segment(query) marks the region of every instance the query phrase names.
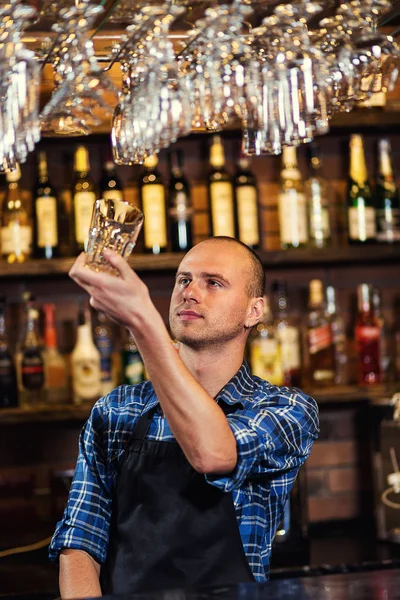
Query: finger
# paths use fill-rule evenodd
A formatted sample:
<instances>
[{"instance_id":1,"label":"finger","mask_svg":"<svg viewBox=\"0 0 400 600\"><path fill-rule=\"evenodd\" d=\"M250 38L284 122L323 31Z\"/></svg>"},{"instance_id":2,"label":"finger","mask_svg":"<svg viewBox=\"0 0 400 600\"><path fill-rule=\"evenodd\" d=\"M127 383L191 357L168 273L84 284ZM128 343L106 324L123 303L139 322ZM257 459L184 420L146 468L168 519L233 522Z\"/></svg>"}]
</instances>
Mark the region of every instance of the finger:
<instances>
[{"instance_id":1,"label":"finger","mask_svg":"<svg viewBox=\"0 0 400 600\"><path fill-rule=\"evenodd\" d=\"M104 257L110 265L118 270L121 276L121 278L125 280L132 277L133 272L127 261L120 255L109 249L105 249L103 253Z\"/></svg>"}]
</instances>

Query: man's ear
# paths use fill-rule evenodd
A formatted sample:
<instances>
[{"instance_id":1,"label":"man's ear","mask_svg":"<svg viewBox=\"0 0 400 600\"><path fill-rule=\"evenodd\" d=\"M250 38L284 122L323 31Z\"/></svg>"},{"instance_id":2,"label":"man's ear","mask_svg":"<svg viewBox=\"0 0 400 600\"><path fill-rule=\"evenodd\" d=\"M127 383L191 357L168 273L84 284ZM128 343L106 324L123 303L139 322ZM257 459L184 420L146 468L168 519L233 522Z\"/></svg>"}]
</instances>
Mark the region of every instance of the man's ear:
<instances>
[{"instance_id":1,"label":"man's ear","mask_svg":"<svg viewBox=\"0 0 400 600\"><path fill-rule=\"evenodd\" d=\"M246 328L250 328L257 324L260 320L263 314L265 302L263 296L258 298L252 299L250 306L250 310L247 317L245 325Z\"/></svg>"}]
</instances>

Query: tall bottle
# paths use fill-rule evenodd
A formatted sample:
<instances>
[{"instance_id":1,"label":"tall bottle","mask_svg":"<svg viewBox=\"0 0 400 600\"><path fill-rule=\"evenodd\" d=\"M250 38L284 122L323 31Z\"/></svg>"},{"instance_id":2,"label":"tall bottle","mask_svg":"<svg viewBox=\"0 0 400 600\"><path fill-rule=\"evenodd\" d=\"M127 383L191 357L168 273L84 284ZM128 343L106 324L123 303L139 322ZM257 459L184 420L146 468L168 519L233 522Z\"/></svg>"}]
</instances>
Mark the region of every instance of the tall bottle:
<instances>
[{"instance_id":1,"label":"tall bottle","mask_svg":"<svg viewBox=\"0 0 400 600\"><path fill-rule=\"evenodd\" d=\"M348 365L347 346L345 322L339 310L336 299L336 289L332 286L327 286L326 290L327 308L327 313L329 316L331 325L335 357L335 384L343 385L348 382Z\"/></svg>"},{"instance_id":2,"label":"tall bottle","mask_svg":"<svg viewBox=\"0 0 400 600\"><path fill-rule=\"evenodd\" d=\"M372 197L365 160L363 141L362 136L353 134L350 140L350 165L347 194L348 232L348 238L350 243L363 243L376 241L376 226L375 221L376 213Z\"/></svg>"},{"instance_id":3,"label":"tall bottle","mask_svg":"<svg viewBox=\"0 0 400 600\"><path fill-rule=\"evenodd\" d=\"M236 203L236 207L238 234L239 240L254 249L260 248L260 232L258 206L258 198L256 178L250 169L250 161L246 156L241 156L238 163L238 169L234 180Z\"/></svg>"},{"instance_id":4,"label":"tall bottle","mask_svg":"<svg viewBox=\"0 0 400 600\"><path fill-rule=\"evenodd\" d=\"M311 245L318 248L324 247L330 244L331 240L331 233L329 207L328 181L321 175L321 160L318 147L315 144L311 144L311 176L305 181L305 191L307 200L308 210L309 236Z\"/></svg>"},{"instance_id":5,"label":"tall bottle","mask_svg":"<svg viewBox=\"0 0 400 600\"><path fill-rule=\"evenodd\" d=\"M166 207L166 192L162 177L157 169L158 159L155 154L144 159L144 173L141 178L140 183L140 191L142 208L144 215L143 232L144 230L144 250L149 253L158 254L167 250L168 243L167 238Z\"/></svg>"},{"instance_id":6,"label":"tall bottle","mask_svg":"<svg viewBox=\"0 0 400 600\"><path fill-rule=\"evenodd\" d=\"M44 317L44 338L45 348L43 353L45 377L45 395L46 403L51 404L61 404L68 401L68 391L66 365L64 358L60 353L57 346L57 336L55 320L55 304L47 303L42 306Z\"/></svg>"},{"instance_id":7,"label":"tall bottle","mask_svg":"<svg viewBox=\"0 0 400 600\"><path fill-rule=\"evenodd\" d=\"M193 238L192 223L194 212L192 206L190 188L187 180L183 173L183 155L181 150L176 150L169 153L169 163L171 175L169 184L168 201L169 206L168 210L171 246L172 252L184 252L190 249L193 244Z\"/></svg>"},{"instance_id":8,"label":"tall bottle","mask_svg":"<svg viewBox=\"0 0 400 600\"><path fill-rule=\"evenodd\" d=\"M268 297L264 296L264 312L262 318L250 335L249 342L249 349L251 369L254 375L266 380L270 383L279 386L283 385L284 377L280 340L273 321L273 317Z\"/></svg>"},{"instance_id":9,"label":"tall bottle","mask_svg":"<svg viewBox=\"0 0 400 600\"><path fill-rule=\"evenodd\" d=\"M38 154L38 175L36 184L33 192L34 210L34 239L35 255L40 258L51 259L58 255L59 236L58 235L58 205L56 193L49 180L48 173L47 157L45 152L41 151Z\"/></svg>"},{"instance_id":10,"label":"tall bottle","mask_svg":"<svg viewBox=\"0 0 400 600\"><path fill-rule=\"evenodd\" d=\"M380 331L379 349L381 381L384 382L391 380L394 374L394 366L390 349L390 340L391 332L382 310L381 299L381 293L377 288L373 287L372 292L372 306L374 315L379 325Z\"/></svg>"},{"instance_id":11,"label":"tall bottle","mask_svg":"<svg viewBox=\"0 0 400 600\"><path fill-rule=\"evenodd\" d=\"M89 230L93 207L96 197L95 186L91 177L88 149L84 146L78 146L75 152L74 163L75 180L73 191L73 220L72 218L73 225L74 245L76 253L83 251L88 237Z\"/></svg>"},{"instance_id":12,"label":"tall bottle","mask_svg":"<svg viewBox=\"0 0 400 600\"><path fill-rule=\"evenodd\" d=\"M234 190L232 180L225 168L225 156L222 141L220 135L215 135L212 139L212 144L210 150L210 161L211 169L208 179L211 233L212 236L222 236L235 237L236 233L235 220L234 195Z\"/></svg>"},{"instance_id":13,"label":"tall bottle","mask_svg":"<svg viewBox=\"0 0 400 600\"><path fill-rule=\"evenodd\" d=\"M378 144L378 154L379 158L378 173L375 190L376 206L377 230L376 238L378 242L389 243L400 242L400 196L393 177L391 158L391 147L388 139L381 139Z\"/></svg>"},{"instance_id":14,"label":"tall bottle","mask_svg":"<svg viewBox=\"0 0 400 600\"><path fill-rule=\"evenodd\" d=\"M282 364L284 376L284 385L298 387L301 383L301 360L300 333L299 329L293 322L288 313L288 298L286 282L282 280L272 282L272 288L274 303L274 309L275 319L274 324L280 341L281 349Z\"/></svg>"},{"instance_id":15,"label":"tall bottle","mask_svg":"<svg viewBox=\"0 0 400 600\"><path fill-rule=\"evenodd\" d=\"M101 380L101 356L93 341L89 309L80 309L78 315L77 340L74 348L71 354L71 366L73 397L73 402L78 405L87 402L93 403L99 399L102 393Z\"/></svg>"},{"instance_id":16,"label":"tall bottle","mask_svg":"<svg viewBox=\"0 0 400 600\"><path fill-rule=\"evenodd\" d=\"M44 393L45 379L44 362L43 353L41 347L39 333L39 313L37 309L34 305L34 297L28 292L23 293L23 299L25 315L24 322L24 330L22 338L22 342L19 353L20 385L20 406L27 408L35 407L43 403L45 398Z\"/></svg>"},{"instance_id":17,"label":"tall bottle","mask_svg":"<svg viewBox=\"0 0 400 600\"><path fill-rule=\"evenodd\" d=\"M304 247L308 244L307 208L301 173L298 167L297 162L296 148L291 146L284 146L282 154L282 168L280 178L280 189L278 199L278 208L280 232L280 243L282 249L297 248Z\"/></svg>"},{"instance_id":18,"label":"tall bottle","mask_svg":"<svg viewBox=\"0 0 400 600\"><path fill-rule=\"evenodd\" d=\"M126 332L125 342L122 351L122 359L123 381L124 384L135 385L145 380L144 365L134 338L127 330Z\"/></svg>"},{"instance_id":19,"label":"tall bottle","mask_svg":"<svg viewBox=\"0 0 400 600\"><path fill-rule=\"evenodd\" d=\"M123 191L121 182L116 171L116 166L112 160L107 160L104 164L102 177L100 185L100 195L104 200L111 199L123 200Z\"/></svg>"},{"instance_id":20,"label":"tall bottle","mask_svg":"<svg viewBox=\"0 0 400 600\"><path fill-rule=\"evenodd\" d=\"M309 284L309 305L307 327L307 332L309 363L309 379L311 385L318 387L333 385L335 380L335 355L331 323L326 311L322 281L318 279L312 279Z\"/></svg>"},{"instance_id":21,"label":"tall bottle","mask_svg":"<svg viewBox=\"0 0 400 600\"><path fill-rule=\"evenodd\" d=\"M115 388L117 383L113 378L113 341L111 325L109 320L103 312L99 311L97 314L97 323L94 330L94 342L100 354L101 360L101 392L103 396Z\"/></svg>"},{"instance_id":22,"label":"tall bottle","mask_svg":"<svg viewBox=\"0 0 400 600\"><path fill-rule=\"evenodd\" d=\"M12 355L9 348L6 324L5 299L4 295L0 294L0 408L10 408L18 406L18 392L16 370Z\"/></svg>"},{"instance_id":23,"label":"tall bottle","mask_svg":"<svg viewBox=\"0 0 400 600\"><path fill-rule=\"evenodd\" d=\"M19 183L21 176L21 172L18 164L16 169L6 174L7 188L6 195L3 203L3 207L1 225L1 238L0 243L2 256L6 259L8 263L21 263L28 259L31 254L32 248L32 227L29 218L28 211L22 198Z\"/></svg>"},{"instance_id":24,"label":"tall bottle","mask_svg":"<svg viewBox=\"0 0 400 600\"><path fill-rule=\"evenodd\" d=\"M380 327L379 322L373 311L372 296L372 287L368 284L361 284L357 286L358 310L355 329L355 338L358 360L358 382L361 384L374 384L381 382Z\"/></svg>"}]
</instances>

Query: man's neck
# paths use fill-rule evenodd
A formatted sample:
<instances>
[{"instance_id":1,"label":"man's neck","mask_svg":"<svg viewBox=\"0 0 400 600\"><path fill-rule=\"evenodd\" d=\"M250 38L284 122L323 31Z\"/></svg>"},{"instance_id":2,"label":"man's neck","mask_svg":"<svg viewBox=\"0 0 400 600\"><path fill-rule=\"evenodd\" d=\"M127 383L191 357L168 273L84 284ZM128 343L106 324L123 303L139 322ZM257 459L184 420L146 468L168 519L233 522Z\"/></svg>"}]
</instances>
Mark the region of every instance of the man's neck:
<instances>
[{"instance_id":1,"label":"man's neck","mask_svg":"<svg viewBox=\"0 0 400 600\"><path fill-rule=\"evenodd\" d=\"M219 349L212 350L208 349L200 350L195 350L181 344L179 352L182 360L188 369L195 378L210 395L214 398L224 386L228 383L241 367L243 360L243 348L229 348L222 351Z\"/></svg>"}]
</instances>

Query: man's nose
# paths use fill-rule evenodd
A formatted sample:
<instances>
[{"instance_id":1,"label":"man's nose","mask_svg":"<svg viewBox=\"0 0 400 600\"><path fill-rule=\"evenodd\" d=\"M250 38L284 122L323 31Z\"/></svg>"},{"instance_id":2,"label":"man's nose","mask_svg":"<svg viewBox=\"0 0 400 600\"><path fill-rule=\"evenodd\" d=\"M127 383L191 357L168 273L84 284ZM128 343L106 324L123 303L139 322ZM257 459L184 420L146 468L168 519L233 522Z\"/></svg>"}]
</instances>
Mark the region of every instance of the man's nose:
<instances>
[{"instance_id":1,"label":"man's nose","mask_svg":"<svg viewBox=\"0 0 400 600\"><path fill-rule=\"evenodd\" d=\"M201 292L199 284L197 282L191 281L185 288L183 293L183 297L185 301L191 301L200 302L201 298Z\"/></svg>"}]
</instances>

